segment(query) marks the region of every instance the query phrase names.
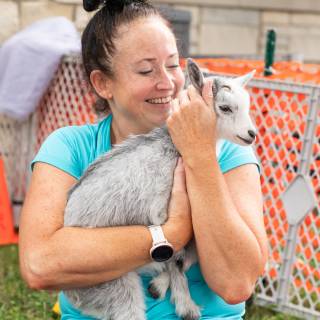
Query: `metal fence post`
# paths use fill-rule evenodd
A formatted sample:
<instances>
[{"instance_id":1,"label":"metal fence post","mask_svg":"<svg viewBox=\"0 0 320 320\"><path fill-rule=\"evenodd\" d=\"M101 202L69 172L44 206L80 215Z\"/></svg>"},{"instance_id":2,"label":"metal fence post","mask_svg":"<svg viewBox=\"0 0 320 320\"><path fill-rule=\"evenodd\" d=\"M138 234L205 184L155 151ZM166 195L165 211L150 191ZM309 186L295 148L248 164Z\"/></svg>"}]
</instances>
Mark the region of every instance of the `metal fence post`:
<instances>
[{"instance_id":1,"label":"metal fence post","mask_svg":"<svg viewBox=\"0 0 320 320\"><path fill-rule=\"evenodd\" d=\"M303 140L300 163L299 165L296 179L290 184L282 196L283 203L286 210L289 226L286 241L286 246L283 255L283 262L280 271L279 285L276 299L280 308L285 306L287 300L290 281L291 273L295 258L295 252L297 241L298 229L303 219L316 205L316 200L313 193L311 185L308 179L309 174L309 170L312 154L312 149L315 133L317 121L317 113L320 102L320 91L318 88L314 88L310 96L310 108L309 108L306 120L306 127ZM301 196L300 201L304 202L298 212L296 207L292 206L293 199L300 195Z\"/></svg>"}]
</instances>

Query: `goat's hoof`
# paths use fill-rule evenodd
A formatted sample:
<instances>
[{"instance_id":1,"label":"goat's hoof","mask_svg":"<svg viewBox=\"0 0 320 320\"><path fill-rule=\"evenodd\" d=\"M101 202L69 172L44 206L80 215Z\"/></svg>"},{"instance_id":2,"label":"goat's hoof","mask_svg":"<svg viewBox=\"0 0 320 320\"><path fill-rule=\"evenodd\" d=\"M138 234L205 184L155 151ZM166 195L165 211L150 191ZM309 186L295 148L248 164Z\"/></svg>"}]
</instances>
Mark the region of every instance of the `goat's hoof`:
<instances>
[{"instance_id":1,"label":"goat's hoof","mask_svg":"<svg viewBox=\"0 0 320 320\"><path fill-rule=\"evenodd\" d=\"M194 305L192 309L191 307L190 309L185 311L181 316L182 319L185 320L199 320L201 316L201 314L200 310L198 306Z\"/></svg>"},{"instance_id":2,"label":"goat's hoof","mask_svg":"<svg viewBox=\"0 0 320 320\"><path fill-rule=\"evenodd\" d=\"M148 291L152 298L157 299L160 297L160 293L156 287L155 285L151 284L150 284L148 288Z\"/></svg>"},{"instance_id":3,"label":"goat's hoof","mask_svg":"<svg viewBox=\"0 0 320 320\"><path fill-rule=\"evenodd\" d=\"M183 320L199 320L200 318L200 316L196 315L192 314L194 313L190 313L182 317Z\"/></svg>"}]
</instances>

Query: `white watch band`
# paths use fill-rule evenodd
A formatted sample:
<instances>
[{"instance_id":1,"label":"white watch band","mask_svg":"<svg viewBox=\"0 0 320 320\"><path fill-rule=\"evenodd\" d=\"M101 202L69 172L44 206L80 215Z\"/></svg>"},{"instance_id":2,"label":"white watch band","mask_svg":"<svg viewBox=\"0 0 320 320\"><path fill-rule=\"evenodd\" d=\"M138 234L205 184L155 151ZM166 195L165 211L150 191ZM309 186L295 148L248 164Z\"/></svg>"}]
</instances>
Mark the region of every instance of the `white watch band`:
<instances>
[{"instance_id":1,"label":"white watch band","mask_svg":"<svg viewBox=\"0 0 320 320\"><path fill-rule=\"evenodd\" d=\"M155 245L159 243L167 242L167 239L166 239L162 230L162 228L163 227L159 226L152 225L147 227L149 228L153 241L153 245Z\"/></svg>"}]
</instances>

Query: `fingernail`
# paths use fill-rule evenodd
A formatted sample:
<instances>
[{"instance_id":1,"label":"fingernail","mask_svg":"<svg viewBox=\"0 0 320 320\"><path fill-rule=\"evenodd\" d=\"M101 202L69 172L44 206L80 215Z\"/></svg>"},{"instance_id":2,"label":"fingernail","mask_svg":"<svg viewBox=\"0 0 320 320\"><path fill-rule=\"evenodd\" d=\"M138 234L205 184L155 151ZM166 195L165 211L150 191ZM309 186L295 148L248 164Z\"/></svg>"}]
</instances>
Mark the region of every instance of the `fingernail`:
<instances>
[{"instance_id":1,"label":"fingernail","mask_svg":"<svg viewBox=\"0 0 320 320\"><path fill-rule=\"evenodd\" d=\"M213 82L214 81L210 80L208 82L208 95L209 97L213 97L213 93L212 88Z\"/></svg>"}]
</instances>

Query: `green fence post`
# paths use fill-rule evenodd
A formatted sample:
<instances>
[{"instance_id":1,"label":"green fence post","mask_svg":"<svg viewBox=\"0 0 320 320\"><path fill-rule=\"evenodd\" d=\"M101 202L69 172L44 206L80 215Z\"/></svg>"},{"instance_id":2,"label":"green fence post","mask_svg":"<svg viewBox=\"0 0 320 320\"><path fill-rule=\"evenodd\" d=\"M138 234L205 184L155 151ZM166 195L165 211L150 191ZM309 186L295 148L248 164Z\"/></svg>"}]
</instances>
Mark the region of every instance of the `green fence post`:
<instances>
[{"instance_id":1,"label":"green fence post","mask_svg":"<svg viewBox=\"0 0 320 320\"><path fill-rule=\"evenodd\" d=\"M266 47L265 54L265 61L264 76L267 76L272 75L272 66L274 61L274 57L276 40L276 33L275 31L271 29L272 30L268 30L267 35Z\"/></svg>"}]
</instances>

